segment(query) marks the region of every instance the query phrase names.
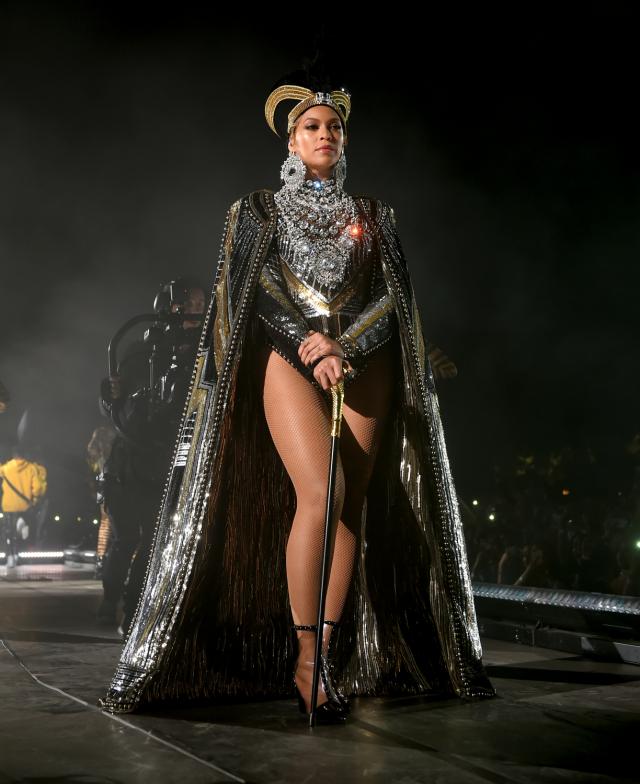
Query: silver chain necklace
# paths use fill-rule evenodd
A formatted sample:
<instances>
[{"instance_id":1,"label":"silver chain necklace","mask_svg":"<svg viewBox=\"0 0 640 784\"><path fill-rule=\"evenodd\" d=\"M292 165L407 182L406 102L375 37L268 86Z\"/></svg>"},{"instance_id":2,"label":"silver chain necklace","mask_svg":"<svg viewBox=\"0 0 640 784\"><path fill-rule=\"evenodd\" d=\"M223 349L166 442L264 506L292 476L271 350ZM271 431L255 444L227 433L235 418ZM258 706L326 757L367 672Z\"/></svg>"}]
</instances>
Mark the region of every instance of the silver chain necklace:
<instances>
[{"instance_id":1,"label":"silver chain necklace","mask_svg":"<svg viewBox=\"0 0 640 784\"><path fill-rule=\"evenodd\" d=\"M287 233L293 257L287 260L294 271L306 277L311 273L323 285L335 287L344 280L345 271L352 248L362 234L362 228L358 223L355 202L336 182L335 177L326 180L306 179L296 185L286 184L273 194L278 208L281 227Z\"/></svg>"}]
</instances>

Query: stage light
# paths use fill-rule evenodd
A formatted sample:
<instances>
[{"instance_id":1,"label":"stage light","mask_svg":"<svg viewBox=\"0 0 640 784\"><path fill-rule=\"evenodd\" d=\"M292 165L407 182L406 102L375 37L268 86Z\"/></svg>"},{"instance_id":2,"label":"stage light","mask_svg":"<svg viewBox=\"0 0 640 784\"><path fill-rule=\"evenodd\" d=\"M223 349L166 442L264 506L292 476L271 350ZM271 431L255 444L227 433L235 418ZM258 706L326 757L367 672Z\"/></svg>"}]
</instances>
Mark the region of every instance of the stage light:
<instances>
[{"instance_id":1,"label":"stage light","mask_svg":"<svg viewBox=\"0 0 640 784\"><path fill-rule=\"evenodd\" d=\"M54 518L55 521L60 521L60 517L59 515L55 515Z\"/></svg>"},{"instance_id":2,"label":"stage light","mask_svg":"<svg viewBox=\"0 0 640 784\"><path fill-rule=\"evenodd\" d=\"M65 562L71 562L75 564L82 563L93 563L96 559L96 551L82 551L70 548L67 548L64 552L64 558Z\"/></svg>"},{"instance_id":3,"label":"stage light","mask_svg":"<svg viewBox=\"0 0 640 784\"><path fill-rule=\"evenodd\" d=\"M17 553L17 558L22 566L26 566L45 563L52 563L63 564L68 559L76 562L85 563L93 563L96 559L96 551L84 551L80 552L73 550L66 550L64 551L26 551ZM0 552L0 560L6 560L9 555L5 552Z\"/></svg>"},{"instance_id":4,"label":"stage light","mask_svg":"<svg viewBox=\"0 0 640 784\"><path fill-rule=\"evenodd\" d=\"M478 501L477 499L473 499L472 503L475 507L476 506L478 505Z\"/></svg>"},{"instance_id":5,"label":"stage light","mask_svg":"<svg viewBox=\"0 0 640 784\"><path fill-rule=\"evenodd\" d=\"M495 519L495 515L492 513L488 515L488 519L490 520L494 520Z\"/></svg>"}]
</instances>

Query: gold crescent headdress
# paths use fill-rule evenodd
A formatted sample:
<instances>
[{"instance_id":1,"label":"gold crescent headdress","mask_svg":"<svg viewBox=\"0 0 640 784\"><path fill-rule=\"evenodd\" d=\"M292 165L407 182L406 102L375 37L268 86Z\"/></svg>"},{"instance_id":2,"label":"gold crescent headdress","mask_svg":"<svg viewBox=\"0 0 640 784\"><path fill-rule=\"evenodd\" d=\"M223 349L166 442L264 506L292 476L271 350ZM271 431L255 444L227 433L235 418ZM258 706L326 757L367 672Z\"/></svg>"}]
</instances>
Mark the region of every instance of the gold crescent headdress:
<instances>
[{"instance_id":1,"label":"gold crescent headdress","mask_svg":"<svg viewBox=\"0 0 640 784\"><path fill-rule=\"evenodd\" d=\"M278 137L279 135L274 125L274 116L277 105L284 100L295 100L300 102L288 113L287 135L290 131L300 114L310 107L319 104L327 105L335 109L341 118L346 131L346 124L351 108L351 100L350 93L343 88L329 92L315 92L307 88L295 85L286 84L280 86L273 90L267 99L265 106L265 117L269 126Z\"/></svg>"}]
</instances>

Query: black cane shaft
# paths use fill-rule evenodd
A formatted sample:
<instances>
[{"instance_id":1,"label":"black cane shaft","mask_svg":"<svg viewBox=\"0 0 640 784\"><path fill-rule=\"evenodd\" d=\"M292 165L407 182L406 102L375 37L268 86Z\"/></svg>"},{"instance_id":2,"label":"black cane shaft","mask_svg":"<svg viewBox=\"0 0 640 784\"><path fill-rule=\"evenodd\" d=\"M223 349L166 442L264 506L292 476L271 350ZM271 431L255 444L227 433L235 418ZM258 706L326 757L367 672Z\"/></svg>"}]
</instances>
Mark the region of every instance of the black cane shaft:
<instances>
[{"instance_id":1,"label":"black cane shaft","mask_svg":"<svg viewBox=\"0 0 640 784\"><path fill-rule=\"evenodd\" d=\"M314 661L313 683L312 688L310 722L312 728L315 724L315 715L318 687L319 664L322 647L326 596L330 567L330 559L332 554L333 526L333 500L335 492L335 478L337 470L337 459L339 447L339 436L331 436L331 451L329 475L327 504L326 508L322 566L317 624L316 647Z\"/></svg>"},{"instance_id":2,"label":"black cane shaft","mask_svg":"<svg viewBox=\"0 0 640 784\"><path fill-rule=\"evenodd\" d=\"M333 538L333 502L335 494L335 481L337 466L344 394L344 382L342 379L330 388L332 401L331 410L331 447L324 532L323 553L319 595L317 625L310 713L309 718L309 726L314 727L316 720L316 707L318 688L318 678L323 639L325 603L329 577Z\"/></svg>"}]
</instances>

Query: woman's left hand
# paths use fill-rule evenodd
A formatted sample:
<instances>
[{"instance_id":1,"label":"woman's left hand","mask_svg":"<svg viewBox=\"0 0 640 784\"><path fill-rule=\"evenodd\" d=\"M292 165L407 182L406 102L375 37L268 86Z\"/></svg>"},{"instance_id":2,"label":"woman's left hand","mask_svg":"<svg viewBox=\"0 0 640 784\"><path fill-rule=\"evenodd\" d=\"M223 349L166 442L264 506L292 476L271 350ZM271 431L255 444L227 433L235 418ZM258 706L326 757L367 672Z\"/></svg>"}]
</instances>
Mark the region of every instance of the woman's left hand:
<instances>
[{"instance_id":1,"label":"woman's left hand","mask_svg":"<svg viewBox=\"0 0 640 784\"><path fill-rule=\"evenodd\" d=\"M341 381L344 381L345 366L347 361L335 355L330 355L321 359L314 368L313 372L315 380L322 386L323 390L327 391Z\"/></svg>"}]
</instances>

